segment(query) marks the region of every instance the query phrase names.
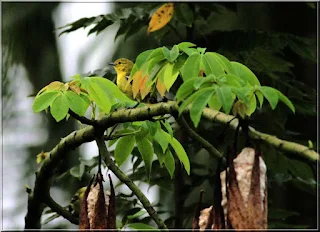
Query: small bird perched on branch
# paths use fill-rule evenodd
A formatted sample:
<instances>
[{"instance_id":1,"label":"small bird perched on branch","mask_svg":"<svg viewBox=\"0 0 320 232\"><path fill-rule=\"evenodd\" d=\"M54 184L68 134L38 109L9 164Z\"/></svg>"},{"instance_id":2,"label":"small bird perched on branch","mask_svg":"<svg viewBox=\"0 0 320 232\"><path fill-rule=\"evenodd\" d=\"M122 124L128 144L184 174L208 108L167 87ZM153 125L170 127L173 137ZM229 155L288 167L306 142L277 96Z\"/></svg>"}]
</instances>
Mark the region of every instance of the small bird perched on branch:
<instances>
[{"instance_id":1,"label":"small bird perched on branch","mask_svg":"<svg viewBox=\"0 0 320 232\"><path fill-rule=\"evenodd\" d=\"M111 62L108 64L114 66L114 68L117 74L117 78L116 83L120 90L126 94L129 98L133 99L132 84L127 84L132 68L134 64L133 62L125 58L120 58L113 62Z\"/></svg>"}]
</instances>

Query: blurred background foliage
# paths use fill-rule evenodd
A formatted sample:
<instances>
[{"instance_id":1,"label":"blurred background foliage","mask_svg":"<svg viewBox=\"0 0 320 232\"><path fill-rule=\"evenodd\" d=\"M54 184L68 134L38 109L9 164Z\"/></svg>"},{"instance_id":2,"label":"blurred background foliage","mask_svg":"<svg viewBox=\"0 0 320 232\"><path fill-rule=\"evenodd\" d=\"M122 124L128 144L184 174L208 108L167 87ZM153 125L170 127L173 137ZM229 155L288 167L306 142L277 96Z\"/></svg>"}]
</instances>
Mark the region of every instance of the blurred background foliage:
<instances>
[{"instance_id":1,"label":"blurred background foliage","mask_svg":"<svg viewBox=\"0 0 320 232\"><path fill-rule=\"evenodd\" d=\"M103 31L110 30L109 25L119 25L115 37L117 44L111 60L124 57L134 60L137 55L143 51L161 46L171 46L180 42L187 41L224 55L229 59L240 62L249 67L258 77L262 85L268 85L280 90L292 101L296 108L296 114L292 114L285 106L280 104L273 112L267 105L252 115L251 126L263 132L275 135L281 138L317 148L317 16L318 4L302 2L288 3L227 3L175 3L174 17L167 26L146 36L149 17L162 3L131 3L115 3L113 13L80 19L63 28L59 32L70 33L82 27L90 27L88 34L98 34ZM2 52L2 87L4 133L7 125L13 124L14 118L25 114L17 111L15 106L20 99L12 100L19 90L12 87L15 76L10 78L10 73L18 64L23 66L28 78L31 91L36 92L53 80L62 80L58 51L56 44L58 39L54 33L52 14L60 3L3 3ZM269 228L317 228L317 166L265 145L261 145L268 170ZM201 188L205 190L202 207L208 207L213 203L214 177L218 162L213 158L196 142L185 136L184 128L175 127L175 134L188 153L191 163L191 176L186 176L177 163L174 180L171 180L169 174L155 161L149 185L158 186L159 198L155 200L155 206L169 228L190 228L192 218ZM32 186L34 179L33 173L37 168L34 157L43 150L48 151L63 137L75 129L76 125L70 121L55 123L53 119L44 115L37 120L47 139L35 145L24 145L27 152L22 171L25 178L15 185L23 186L25 182ZM78 159L79 149L62 162L57 174L61 177L52 184L60 187L68 197L80 187L88 183L89 175L80 170L79 163L85 162ZM233 140L233 132L211 122L202 120L196 131L225 154L226 148ZM137 218L127 217L139 211L141 207L133 195L118 192L118 201L119 223L142 222L152 225L152 220L145 214ZM148 182L139 153L134 151L132 155L133 170L126 172L134 180ZM97 71L108 78L114 78L114 74L108 67ZM75 228L64 224L49 224L44 228ZM86 164L89 170L96 162L95 158ZM25 194L21 203L16 203L24 206L27 199ZM30 131L29 125L22 124L24 130ZM4 149L4 163L8 157ZM103 43L116 43L112 40ZM178 84L171 89L176 91ZM73 172L67 171L72 167Z\"/></svg>"}]
</instances>

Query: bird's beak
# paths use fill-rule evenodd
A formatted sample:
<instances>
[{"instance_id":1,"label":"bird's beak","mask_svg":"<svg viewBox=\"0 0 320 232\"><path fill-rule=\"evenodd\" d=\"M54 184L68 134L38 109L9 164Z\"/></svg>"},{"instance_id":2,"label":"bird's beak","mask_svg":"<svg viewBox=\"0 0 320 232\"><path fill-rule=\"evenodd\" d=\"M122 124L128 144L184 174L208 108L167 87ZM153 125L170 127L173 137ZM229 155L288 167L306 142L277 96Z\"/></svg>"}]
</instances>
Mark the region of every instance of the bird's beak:
<instances>
[{"instance_id":1,"label":"bird's beak","mask_svg":"<svg viewBox=\"0 0 320 232\"><path fill-rule=\"evenodd\" d=\"M115 66L115 63L111 62L107 63L112 66Z\"/></svg>"}]
</instances>

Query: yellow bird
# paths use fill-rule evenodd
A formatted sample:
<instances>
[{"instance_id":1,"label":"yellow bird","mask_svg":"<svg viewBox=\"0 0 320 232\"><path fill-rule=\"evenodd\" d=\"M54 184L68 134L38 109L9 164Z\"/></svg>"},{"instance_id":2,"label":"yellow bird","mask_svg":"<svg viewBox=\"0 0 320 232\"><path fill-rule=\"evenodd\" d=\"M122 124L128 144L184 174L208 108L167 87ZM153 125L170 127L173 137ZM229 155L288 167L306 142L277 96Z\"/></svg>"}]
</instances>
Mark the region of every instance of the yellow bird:
<instances>
[{"instance_id":1,"label":"yellow bird","mask_svg":"<svg viewBox=\"0 0 320 232\"><path fill-rule=\"evenodd\" d=\"M120 58L113 62L112 62L108 64L114 66L114 68L117 74L117 78L116 83L120 90L126 94L129 98L133 99L132 84L127 84L132 68L134 64L133 62L125 58Z\"/></svg>"}]
</instances>

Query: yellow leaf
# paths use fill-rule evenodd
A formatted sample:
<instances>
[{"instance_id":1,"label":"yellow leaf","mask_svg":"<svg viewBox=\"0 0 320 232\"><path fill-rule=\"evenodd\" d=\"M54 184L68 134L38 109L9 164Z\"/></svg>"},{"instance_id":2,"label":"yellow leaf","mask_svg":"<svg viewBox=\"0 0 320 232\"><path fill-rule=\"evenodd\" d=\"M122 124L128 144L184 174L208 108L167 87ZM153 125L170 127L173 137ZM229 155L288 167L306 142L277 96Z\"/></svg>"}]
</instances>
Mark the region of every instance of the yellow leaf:
<instances>
[{"instance_id":1,"label":"yellow leaf","mask_svg":"<svg viewBox=\"0 0 320 232\"><path fill-rule=\"evenodd\" d=\"M138 93L139 93L140 87L140 81L142 78L142 71L140 70L136 72L133 77L132 86L133 98L135 99Z\"/></svg>"},{"instance_id":2,"label":"yellow leaf","mask_svg":"<svg viewBox=\"0 0 320 232\"><path fill-rule=\"evenodd\" d=\"M156 31L160 29L166 25L171 19L173 15L174 11L174 4L172 3L166 3L156 10L154 14L152 16L148 27L147 34L149 34L151 32Z\"/></svg>"},{"instance_id":3,"label":"yellow leaf","mask_svg":"<svg viewBox=\"0 0 320 232\"><path fill-rule=\"evenodd\" d=\"M158 79L157 82L156 87L162 98L165 94L166 88L165 84L160 81L160 79Z\"/></svg>"},{"instance_id":4,"label":"yellow leaf","mask_svg":"<svg viewBox=\"0 0 320 232\"><path fill-rule=\"evenodd\" d=\"M52 91L54 90L58 90L62 89L64 85L63 83L58 81L53 81L55 82L52 82L48 85L42 88L37 94L37 96L44 92L48 90Z\"/></svg>"}]
</instances>

